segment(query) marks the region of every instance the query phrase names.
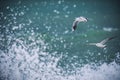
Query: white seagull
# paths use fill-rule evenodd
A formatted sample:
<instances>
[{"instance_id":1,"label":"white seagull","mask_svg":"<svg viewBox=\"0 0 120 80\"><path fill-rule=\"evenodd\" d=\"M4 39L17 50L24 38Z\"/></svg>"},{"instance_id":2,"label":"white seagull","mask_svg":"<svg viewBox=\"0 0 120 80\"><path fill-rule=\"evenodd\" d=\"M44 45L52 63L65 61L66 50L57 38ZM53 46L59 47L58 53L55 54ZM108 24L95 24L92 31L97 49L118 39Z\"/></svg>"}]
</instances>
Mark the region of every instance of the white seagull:
<instances>
[{"instance_id":1,"label":"white seagull","mask_svg":"<svg viewBox=\"0 0 120 80\"><path fill-rule=\"evenodd\" d=\"M87 18L86 18L82 16L78 17L77 17L73 23L72 27L72 31L74 31L76 29L79 22L87 22L88 21Z\"/></svg>"},{"instance_id":2,"label":"white seagull","mask_svg":"<svg viewBox=\"0 0 120 80\"><path fill-rule=\"evenodd\" d=\"M87 45L94 45L100 48L105 48L107 46L104 44L110 40L114 39L116 37L109 37L111 38L107 38L98 43L90 43Z\"/></svg>"}]
</instances>

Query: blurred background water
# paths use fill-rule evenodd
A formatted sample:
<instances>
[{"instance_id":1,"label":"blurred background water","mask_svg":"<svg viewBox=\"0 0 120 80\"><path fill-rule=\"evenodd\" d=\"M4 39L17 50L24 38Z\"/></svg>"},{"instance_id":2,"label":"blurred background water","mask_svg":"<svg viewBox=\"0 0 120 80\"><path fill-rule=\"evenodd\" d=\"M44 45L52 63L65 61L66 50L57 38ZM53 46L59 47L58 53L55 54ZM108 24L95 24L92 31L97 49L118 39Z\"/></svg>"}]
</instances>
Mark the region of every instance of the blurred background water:
<instances>
[{"instance_id":1,"label":"blurred background water","mask_svg":"<svg viewBox=\"0 0 120 80\"><path fill-rule=\"evenodd\" d=\"M119 66L120 60L120 36L119 38L120 32L120 11L119 7L120 3L116 0L112 1L112 0L74 0L75 1L69 0L11 0L0 0L0 42L1 40L0 47L0 80L120 80L120 64ZM112 40L107 43L107 47L103 49L88 45L86 44L93 42L99 42L104 39L113 36L118 36ZM79 24L76 31L72 32L72 24L75 18L81 16L88 18L88 22Z\"/></svg>"}]
</instances>

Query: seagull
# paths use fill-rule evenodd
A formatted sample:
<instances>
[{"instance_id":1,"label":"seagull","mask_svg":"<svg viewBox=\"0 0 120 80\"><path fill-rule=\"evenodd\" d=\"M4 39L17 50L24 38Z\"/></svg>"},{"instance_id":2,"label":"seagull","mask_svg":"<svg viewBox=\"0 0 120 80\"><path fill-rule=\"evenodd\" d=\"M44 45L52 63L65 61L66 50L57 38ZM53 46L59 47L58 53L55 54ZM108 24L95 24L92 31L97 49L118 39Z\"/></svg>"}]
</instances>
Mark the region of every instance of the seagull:
<instances>
[{"instance_id":1,"label":"seagull","mask_svg":"<svg viewBox=\"0 0 120 80\"><path fill-rule=\"evenodd\" d=\"M107 46L104 44L110 40L114 39L116 37L109 37L111 38L107 38L98 43L90 43L87 45L94 45L100 48L105 48Z\"/></svg>"},{"instance_id":2,"label":"seagull","mask_svg":"<svg viewBox=\"0 0 120 80\"><path fill-rule=\"evenodd\" d=\"M82 16L78 17L77 17L73 23L72 30L73 31L76 29L79 22L87 22L88 21L87 18L86 18Z\"/></svg>"}]
</instances>

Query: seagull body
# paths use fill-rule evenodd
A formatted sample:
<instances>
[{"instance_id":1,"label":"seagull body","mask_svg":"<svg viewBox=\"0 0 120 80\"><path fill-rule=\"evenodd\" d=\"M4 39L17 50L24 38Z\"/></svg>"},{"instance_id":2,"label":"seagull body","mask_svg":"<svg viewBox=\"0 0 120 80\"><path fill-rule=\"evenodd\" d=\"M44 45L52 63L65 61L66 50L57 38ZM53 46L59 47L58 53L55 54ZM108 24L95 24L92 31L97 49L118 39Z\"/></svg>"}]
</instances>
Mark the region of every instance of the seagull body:
<instances>
[{"instance_id":1,"label":"seagull body","mask_svg":"<svg viewBox=\"0 0 120 80\"><path fill-rule=\"evenodd\" d=\"M98 43L89 43L89 45L94 45L98 47L103 48L107 46L104 44L110 40L114 39L116 37L109 37L111 38L107 38L102 41Z\"/></svg>"},{"instance_id":2,"label":"seagull body","mask_svg":"<svg viewBox=\"0 0 120 80\"><path fill-rule=\"evenodd\" d=\"M77 17L73 23L72 30L73 31L76 29L79 22L87 22L87 18L80 16L81 17Z\"/></svg>"},{"instance_id":3,"label":"seagull body","mask_svg":"<svg viewBox=\"0 0 120 80\"><path fill-rule=\"evenodd\" d=\"M99 43L89 43L89 45L94 45L98 47L102 48L106 47L106 45Z\"/></svg>"}]
</instances>

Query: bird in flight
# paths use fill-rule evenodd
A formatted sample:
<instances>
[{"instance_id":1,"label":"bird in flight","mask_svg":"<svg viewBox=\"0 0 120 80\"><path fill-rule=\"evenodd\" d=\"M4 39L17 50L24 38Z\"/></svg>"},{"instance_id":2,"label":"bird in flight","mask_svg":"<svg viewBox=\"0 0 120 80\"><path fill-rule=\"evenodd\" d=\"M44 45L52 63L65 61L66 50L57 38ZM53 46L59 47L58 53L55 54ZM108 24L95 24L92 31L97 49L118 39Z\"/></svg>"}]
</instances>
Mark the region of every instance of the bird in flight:
<instances>
[{"instance_id":1,"label":"bird in flight","mask_svg":"<svg viewBox=\"0 0 120 80\"><path fill-rule=\"evenodd\" d=\"M79 22L87 22L88 21L87 18L86 18L82 16L78 17L77 17L73 23L72 27L72 31L76 30L77 26Z\"/></svg>"},{"instance_id":2,"label":"bird in flight","mask_svg":"<svg viewBox=\"0 0 120 80\"><path fill-rule=\"evenodd\" d=\"M105 48L107 46L104 44L110 40L114 39L116 37L109 37L111 38L107 38L98 43L90 43L87 45L94 45L100 48Z\"/></svg>"}]
</instances>

